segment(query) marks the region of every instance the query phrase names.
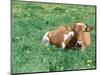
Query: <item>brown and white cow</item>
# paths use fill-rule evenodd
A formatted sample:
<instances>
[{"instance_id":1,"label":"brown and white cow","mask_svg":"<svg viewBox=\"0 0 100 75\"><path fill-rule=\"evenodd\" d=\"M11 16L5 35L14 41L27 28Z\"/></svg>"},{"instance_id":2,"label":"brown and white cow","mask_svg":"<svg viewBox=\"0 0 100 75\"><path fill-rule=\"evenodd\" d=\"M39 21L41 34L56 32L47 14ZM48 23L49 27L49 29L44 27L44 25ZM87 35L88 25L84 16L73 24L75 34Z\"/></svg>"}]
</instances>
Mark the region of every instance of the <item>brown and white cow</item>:
<instances>
[{"instance_id":1,"label":"brown and white cow","mask_svg":"<svg viewBox=\"0 0 100 75\"><path fill-rule=\"evenodd\" d=\"M58 47L60 47L64 49L65 48L70 48L75 46L80 47L81 47L81 50L84 50L84 48L90 46L91 42L90 33L88 32L92 31L92 27L90 26L86 26L84 23L78 22L73 25L75 26L61 26L57 28L57 29L53 31L49 31L46 33L45 34L43 37L42 42L44 44L47 46L50 44L54 45Z\"/></svg>"}]
</instances>

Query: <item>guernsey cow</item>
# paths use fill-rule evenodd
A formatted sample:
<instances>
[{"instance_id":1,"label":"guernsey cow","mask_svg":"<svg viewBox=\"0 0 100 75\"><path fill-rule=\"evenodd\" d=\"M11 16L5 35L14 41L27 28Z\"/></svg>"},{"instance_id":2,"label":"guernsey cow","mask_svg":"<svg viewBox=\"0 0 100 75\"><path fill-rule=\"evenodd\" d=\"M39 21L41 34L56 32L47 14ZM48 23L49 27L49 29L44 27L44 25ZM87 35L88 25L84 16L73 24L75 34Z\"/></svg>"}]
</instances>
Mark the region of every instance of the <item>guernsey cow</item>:
<instances>
[{"instance_id":1,"label":"guernsey cow","mask_svg":"<svg viewBox=\"0 0 100 75\"><path fill-rule=\"evenodd\" d=\"M86 26L84 23L78 22L73 25L75 26L61 26L57 28L57 29L53 31L49 31L46 33L45 34L43 37L42 41L43 45L44 43L46 47L47 46L50 44L54 45L58 47L65 48L77 47L81 47L81 50L84 50L84 48L90 46L91 42L90 33L88 32L92 31L92 27L90 26Z\"/></svg>"}]
</instances>

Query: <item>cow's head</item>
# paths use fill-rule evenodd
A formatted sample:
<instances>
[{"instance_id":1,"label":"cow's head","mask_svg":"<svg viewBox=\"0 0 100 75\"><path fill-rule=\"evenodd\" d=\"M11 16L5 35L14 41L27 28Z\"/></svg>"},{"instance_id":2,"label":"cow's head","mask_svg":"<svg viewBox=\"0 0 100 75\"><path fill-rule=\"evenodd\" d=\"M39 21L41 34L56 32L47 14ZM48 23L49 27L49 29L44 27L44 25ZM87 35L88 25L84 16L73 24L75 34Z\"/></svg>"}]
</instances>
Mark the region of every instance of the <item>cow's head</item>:
<instances>
[{"instance_id":1,"label":"cow's head","mask_svg":"<svg viewBox=\"0 0 100 75\"><path fill-rule=\"evenodd\" d=\"M78 45L82 46L84 42L84 33L86 32L90 32L94 29L93 28L92 26L88 26L85 24L81 22L78 22L74 24L73 29L73 30L76 34L77 41Z\"/></svg>"}]
</instances>

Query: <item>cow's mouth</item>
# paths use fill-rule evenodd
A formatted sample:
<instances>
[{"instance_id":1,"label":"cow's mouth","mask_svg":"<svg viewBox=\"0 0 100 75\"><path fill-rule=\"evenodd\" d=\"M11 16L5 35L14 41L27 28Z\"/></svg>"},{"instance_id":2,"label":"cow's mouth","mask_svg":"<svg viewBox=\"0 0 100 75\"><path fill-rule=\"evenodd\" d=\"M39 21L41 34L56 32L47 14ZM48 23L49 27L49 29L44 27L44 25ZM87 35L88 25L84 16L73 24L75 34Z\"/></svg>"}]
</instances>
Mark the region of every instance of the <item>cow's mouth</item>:
<instances>
[{"instance_id":1,"label":"cow's mouth","mask_svg":"<svg viewBox=\"0 0 100 75\"><path fill-rule=\"evenodd\" d=\"M82 47L83 43L83 41L77 41L76 46L78 47Z\"/></svg>"}]
</instances>

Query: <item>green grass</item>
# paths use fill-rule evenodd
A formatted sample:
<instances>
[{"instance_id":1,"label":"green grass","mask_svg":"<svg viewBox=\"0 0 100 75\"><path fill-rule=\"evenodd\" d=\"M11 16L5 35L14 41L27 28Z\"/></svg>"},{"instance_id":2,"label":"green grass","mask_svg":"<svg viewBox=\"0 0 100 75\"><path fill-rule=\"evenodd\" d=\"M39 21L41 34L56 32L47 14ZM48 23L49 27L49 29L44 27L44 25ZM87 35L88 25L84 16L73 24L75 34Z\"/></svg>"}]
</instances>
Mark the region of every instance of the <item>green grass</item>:
<instances>
[{"instance_id":1,"label":"green grass","mask_svg":"<svg viewBox=\"0 0 100 75\"><path fill-rule=\"evenodd\" d=\"M96 32L95 27L96 29L95 19L96 15L95 14L95 6L86 6L76 5L52 4L48 4L29 2L21 2L13 1L12 4L12 63L11 65L12 73L17 73L36 72L46 72L59 71L70 70L89 69L95 69L96 67L96 54L96 44L95 46L96 39L95 41ZM92 43L90 47L85 50L84 52L80 52L79 50L75 49L69 49L65 51L61 51L61 49L53 46L44 47L41 43L41 40L46 31L52 30L61 25L66 24L72 24L77 21L81 21L85 22L85 23L93 26L94 28L92 33L91 34L92 39Z\"/></svg>"}]
</instances>

